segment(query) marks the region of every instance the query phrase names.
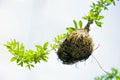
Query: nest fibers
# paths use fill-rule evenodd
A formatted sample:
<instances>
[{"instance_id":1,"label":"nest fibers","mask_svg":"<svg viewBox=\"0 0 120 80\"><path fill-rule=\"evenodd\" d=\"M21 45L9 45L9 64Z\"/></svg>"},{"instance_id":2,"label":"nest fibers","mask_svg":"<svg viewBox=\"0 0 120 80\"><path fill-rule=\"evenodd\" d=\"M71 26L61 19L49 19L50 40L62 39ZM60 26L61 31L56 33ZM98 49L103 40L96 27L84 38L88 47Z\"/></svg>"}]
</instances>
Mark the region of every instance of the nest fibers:
<instances>
[{"instance_id":1,"label":"nest fibers","mask_svg":"<svg viewBox=\"0 0 120 80\"><path fill-rule=\"evenodd\" d=\"M88 31L85 29L79 29L81 30L77 30L71 33L71 35L66 38L60 46L60 47L57 52L57 54L59 58L63 63L64 64L73 64L79 61L83 61L87 59L88 59L91 54L93 50L93 43L92 39L89 35Z\"/></svg>"}]
</instances>

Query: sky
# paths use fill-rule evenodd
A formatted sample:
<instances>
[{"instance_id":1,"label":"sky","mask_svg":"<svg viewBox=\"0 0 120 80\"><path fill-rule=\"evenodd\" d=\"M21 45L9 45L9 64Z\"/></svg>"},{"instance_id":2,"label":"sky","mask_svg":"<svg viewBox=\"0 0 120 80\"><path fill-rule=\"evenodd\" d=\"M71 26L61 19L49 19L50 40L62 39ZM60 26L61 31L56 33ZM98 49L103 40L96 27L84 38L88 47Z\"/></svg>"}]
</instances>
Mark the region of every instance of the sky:
<instances>
[{"instance_id":1,"label":"sky","mask_svg":"<svg viewBox=\"0 0 120 80\"><path fill-rule=\"evenodd\" d=\"M38 44L43 45L45 41L52 42L54 37L59 34L65 33L66 32L65 28L71 26L73 26L73 19L78 20L82 20L84 25L88 22L82 19L82 16L87 15L90 9L90 4L91 6L92 2L96 2L98 0L44 0L0 0L0 80L92 80L97 76L101 76L99 75L105 74L100 68L93 57L91 56L84 62L79 62L73 65L66 65L62 64L60 60L59 61L56 54L54 51L50 52L49 57L49 59L47 63L43 62L36 64L35 67L30 70L24 67L16 66L18 65L14 62L10 62L10 60L12 56L3 45L3 44L12 39L15 39L25 45L26 49L34 49L36 44ZM105 18L102 20L103 24L101 28L98 27L94 24L91 25L91 28L90 35L93 39L94 43L94 48L96 48L100 44L99 48L92 53L97 59L100 63L103 68L107 71L110 71L111 68L114 67L120 70L120 47L119 43L120 39L119 33L120 28L119 26L120 18L119 13L120 15L120 2L116 2L116 6L111 5L108 10L101 13Z\"/></svg>"}]
</instances>

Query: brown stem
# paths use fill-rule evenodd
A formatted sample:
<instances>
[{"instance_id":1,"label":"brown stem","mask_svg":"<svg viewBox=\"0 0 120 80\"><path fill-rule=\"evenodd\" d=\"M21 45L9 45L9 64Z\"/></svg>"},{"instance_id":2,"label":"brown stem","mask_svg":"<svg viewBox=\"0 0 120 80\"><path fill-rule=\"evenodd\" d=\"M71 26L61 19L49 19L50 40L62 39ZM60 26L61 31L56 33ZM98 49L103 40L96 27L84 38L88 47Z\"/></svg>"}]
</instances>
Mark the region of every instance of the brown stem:
<instances>
[{"instance_id":1,"label":"brown stem","mask_svg":"<svg viewBox=\"0 0 120 80\"><path fill-rule=\"evenodd\" d=\"M89 32L90 30L90 24L92 23L88 22L85 27L84 29L88 30L86 31Z\"/></svg>"}]
</instances>

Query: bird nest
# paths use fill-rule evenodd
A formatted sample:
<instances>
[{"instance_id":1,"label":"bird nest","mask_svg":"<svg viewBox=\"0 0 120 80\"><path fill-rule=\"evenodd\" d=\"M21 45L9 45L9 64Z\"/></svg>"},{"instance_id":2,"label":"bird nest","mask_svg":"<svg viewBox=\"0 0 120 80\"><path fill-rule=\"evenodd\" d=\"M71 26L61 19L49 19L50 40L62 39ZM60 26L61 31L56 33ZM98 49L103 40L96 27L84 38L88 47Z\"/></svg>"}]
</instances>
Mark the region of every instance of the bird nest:
<instances>
[{"instance_id":1,"label":"bird nest","mask_svg":"<svg viewBox=\"0 0 120 80\"><path fill-rule=\"evenodd\" d=\"M89 35L88 31L85 29L79 29L81 30L77 30L71 33L71 35L66 38L60 46L60 47L57 52L58 57L63 63L64 64L73 64L79 61L83 61L89 58L89 57L93 51L93 41L91 37Z\"/></svg>"}]
</instances>

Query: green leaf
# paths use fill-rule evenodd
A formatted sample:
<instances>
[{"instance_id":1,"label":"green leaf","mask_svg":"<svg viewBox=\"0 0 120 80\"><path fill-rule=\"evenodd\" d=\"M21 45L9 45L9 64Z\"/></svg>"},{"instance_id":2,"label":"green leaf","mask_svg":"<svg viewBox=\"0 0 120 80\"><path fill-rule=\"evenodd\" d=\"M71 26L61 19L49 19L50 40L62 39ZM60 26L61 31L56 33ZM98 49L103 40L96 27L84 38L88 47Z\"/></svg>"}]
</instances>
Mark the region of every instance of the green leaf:
<instances>
[{"instance_id":1,"label":"green leaf","mask_svg":"<svg viewBox=\"0 0 120 80\"><path fill-rule=\"evenodd\" d=\"M102 26L102 22L99 22L97 21L95 22L98 27L101 27Z\"/></svg>"},{"instance_id":2,"label":"green leaf","mask_svg":"<svg viewBox=\"0 0 120 80\"><path fill-rule=\"evenodd\" d=\"M89 16L92 17L94 16L94 12L92 10L89 12Z\"/></svg>"},{"instance_id":3,"label":"green leaf","mask_svg":"<svg viewBox=\"0 0 120 80\"><path fill-rule=\"evenodd\" d=\"M105 0L105 2L109 5L113 2L110 0Z\"/></svg>"},{"instance_id":4,"label":"green leaf","mask_svg":"<svg viewBox=\"0 0 120 80\"><path fill-rule=\"evenodd\" d=\"M62 34L62 39L63 39L67 38L67 34Z\"/></svg>"},{"instance_id":5,"label":"green leaf","mask_svg":"<svg viewBox=\"0 0 120 80\"><path fill-rule=\"evenodd\" d=\"M58 50L59 46L56 44L51 44L52 49L56 51L57 48Z\"/></svg>"},{"instance_id":6,"label":"green leaf","mask_svg":"<svg viewBox=\"0 0 120 80\"><path fill-rule=\"evenodd\" d=\"M57 37L59 41L60 40L62 39L62 35L58 35Z\"/></svg>"},{"instance_id":7,"label":"green leaf","mask_svg":"<svg viewBox=\"0 0 120 80\"><path fill-rule=\"evenodd\" d=\"M42 46L40 45L36 45L34 46L38 49L42 49Z\"/></svg>"},{"instance_id":8,"label":"green leaf","mask_svg":"<svg viewBox=\"0 0 120 80\"><path fill-rule=\"evenodd\" d=\"M58 35L58 36L54 38L54 42L58 43L56 44L61 44L62 36L63 35Z\"/></svg>"},{"instance_id":9,"label":"green leaf","mask_svg":"<svg viewBox=\"0 0 120 80\"><path fill-rule=\"evenodd\" d=\"M98 16L96 20L100 20L104 18L104 16Z\"/></svg>"},{"instance_id":10,"label":"green leaf","mask_svg":"<svg viewBox=\"0 0 120 80\"><path fill-rule=\"evenodd\" d=\"M12 47L13 49L17 47L17 43L14 42L16 41L12 42Z\"/></svg>"},{"instance_id":11,"label":"green leaf","mask_svg":"<svg viewBox=\"0 0 120 80\"><path fill-rule=\"evenodd\" d=\"M67 27L66 30L73 30L74 32L75 28L71 27Z\"/></svg>"},{"instance_id":12,"label":"green leaf","mask_svg":"<svg viewBox=\"0 0 120 80\"><path fill-rule=\"evenodd\" d=\"M120 80L120 75L117 69L113 68L112 67L112 72L110 73L109 71L108 73L94 79L97 80Z\"/></svg>"},{"instance_id":13,"label":"green leaf","mask_svg":"<svg viewBox=\"0 0 120 80\"><path fill-rule=\"evenodd\" d=\"M24 45L22 44L20 44L20 50L24 50Z\"/></svg>"},{"instance_id":14,"label":"green leaf","mask_svg":"<svg viewBox=\"0 0 120 80\"><path fill-rule=\"evenodd\" d=\"M71 27L67 27L66 29L70 35L73 31L75 31L75 28Z\"/></svg>"},{"instance_id":15,"label":"green leaf","mask_svg":"<svg viewBox=\"0 0 120 80\"><path fill-rule=\"evenodd\" d=\"M83 16L82 18L86 20L90 19L89 18L89 16Z\"/></svg>"},{"instance_id":16,"label":"green leaf","mask_svg":"<svg viewBox=\"0 0 120 80\"><path fill-rule=\"evenodd\" d=\"M95 2L94 4L93 2L91 7L94 9L95 9Z\"/></svg>"},{"instance_id":17,"label":"green leaf","mask_svg":"<svg viewBox=\"0 0 120 80\"><path fill-rule=\"evenodd\" d=\"M112 70L113 74L117 75L118 74L118 70L114 68L112 68Z\"/></svg>"},{"instance_id":18,"label":"green leaf","mask_svg":"<svg viewBox=\"0 0 120 80\"><path fill-rule=\"evenodd\" d=\"M78 28L76 20L73 20L73 21L75 28L75 29L79 29Z\"/></svg>"},{"instance_id":19,"label":"green leaf","mask_svg":"<svg viewBox=\"0 0 120 80\"><path fill-rule=\"evenodd\" d=\"M19 57L16 62L19 63L20 61Z\"/></svg>"},{"instance_id":20,"label":"green leaf","mask_svg":"<svg viewBox=\"0 0 120 80\"><path fill-rule=\"evenodd\" d=\"M110 79L111 79L115 76L113 74L109 73L107 78Z\"/></svg>"},{"instance_id":21,"label":"green leaf","mask_svg":"<svg viewBox=\"0 0 120 80\"><path fill-rule=\"evenodd\" d=\"M47 57L42 57L42 60L45 62L47 62Z\"/></svg>"},{"instance_id":22,"label":"green leaf","mask_svg":"<svg viewBox=\"0 0 120 80\"><path fill-rule=\"evenodd\" d=\"M26 65L26 66L30 71L31 67L30 64Z\"/></svg>"},{"instance_id":23,"label":"green leaf","mask_svg":"<svg viewBox=\"0 0 120 80\"><path fill-rule=\"evenodd\" d=\"M79 24L80 29L82 29L82 21L80 20L78 24Z\"/></svg>"},{"instance_id":24,"label":"green leaf","mask_svg":"<svg viewBox=\"0 0 120 80\"><path fill-rule=\"evenodd\" d=\"M116 76L116 80L120 80L120 76Z\"/></svg>"},{"instance_id":25,"label":"green leaf","mask_svg":"<svg viewBox=\"0 0 120 80\"><path fill-rule=\"evenodd\" d=\"M49 43L47 42L45 43L44 44L43 49L46 50L48 46Z\"/></svg>"},{"instance_id":26,"label":"green leaf","mask_svg":"<svg viewBox=\"0 0 120 80\"><path fill-rule=\"evenodd\" d=\"M17 65L21 65L19 66L23 67L23 62L21 62Z\"/></svg>"},{"instance_id":27,"label":"green leaf","mask_svg":"<svg viewBox=\"0 0 120 80\"><path fill-rule=\"evenodd\" d=\"M10 61L13 62L16 60L16 57L12 57Z\"/></svg>"},{"instance_id":28,"label":"green leaf","mask_svg":"<svg viewBox=\"0 0 120 80\"><path fill-rule=\"evenodd\" d=\"M32 64L29 66L34 67L34 65Z\"/></svg>"}]
</instances>

